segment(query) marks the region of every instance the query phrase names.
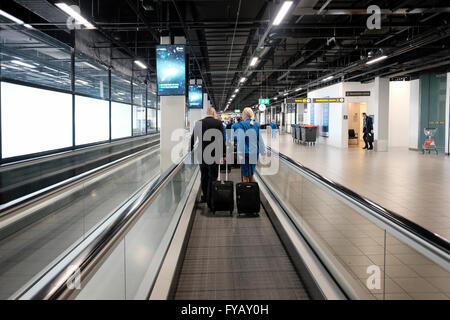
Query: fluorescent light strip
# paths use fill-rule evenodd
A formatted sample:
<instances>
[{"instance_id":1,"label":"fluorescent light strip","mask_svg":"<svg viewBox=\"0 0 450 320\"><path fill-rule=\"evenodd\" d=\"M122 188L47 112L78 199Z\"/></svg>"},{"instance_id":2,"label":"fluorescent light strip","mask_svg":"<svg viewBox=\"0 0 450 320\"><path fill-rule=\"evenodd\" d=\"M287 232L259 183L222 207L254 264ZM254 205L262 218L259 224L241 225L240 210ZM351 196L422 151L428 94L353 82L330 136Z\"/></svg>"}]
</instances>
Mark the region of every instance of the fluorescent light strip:
<instances>
[{"instance_id":1,"label":"fluorescent light strip","mask_svg":"<svg viewBox=\"0 0 450 320\"><path fill-rule=\"evenodd\" d=\"M387 56L381 56L379 57L374 59L367 62L366 64L370 65L371 64L381 61L387 58Z\"/></svg>"},{"instance_id":2,"label":"fluorescent light strip","mask_svg":"<svg viewBox=\"0 0 450 320\"><path fill-rule=\"evenodd\" d=\"M65 3L56 3L55 5L67 14L73 18L78 22L84 25L86 28L91 29L95 29L95 26L93 25L87 20L77 12Z\"/></svg>"},{"instance_id":3,"label":"fluorescent light strip","mask_svg":"<svg viewBox=\"0 0 450 320\"><path fill-rule=\"evenodd\" d=\"M30 64L17 60L11 60L11 63L13 63L17 65L20 65L26 67L31 68L33 69L37 67L35 66Z\"/></svg>"},{"instance_id":4,"label":"fluorescent light strip","mask_svg":"<svg viewBox=\"0 0 450 320\"><path fill-rule=\"evenodd\" d=\"M134 63L143 69L147 69L147 66L145 64L138 60L135 60Z\"/></svg>"},{"instance_id":5,"label":"fluorescent light strip","mask_svg":"<svg viewBox=\"0 0 450 320\"><path fill-rule=\"evenodd\" d=\"M242 83L246 81L248 79L244 77L240 79L241 84Z\"/></svg>"},{"instance_id":6,"label":"fluorescent light strip","mask_svg":"<svg viewBox=\"0 0 450 320\"><path fill-rule=\"evenodd\" d=\"M295 91L297 92L301 90L302 90L301 86L299 89L298 87Z\"/></svg>"},{"instance_id":7,"label":"fluorescent light strip","mask_svg":"<svg viewBox=\"0 0 450 320\"><path fill-rule=\"evenodd\" d=\"M89 83L85 81L81 80L77 80L74 82L84 85L88 85Z\"/></svg>"},{"instance_id":8,"label":"fluorescent light strip","mask_svg":"<svg viewBox=\"0 0 450 320\"><path fill-rule=\"evenodd\" d=\"M89 67L99 71L100 69L97 67L87 62L82 62L83 64Z\"/></svg>"},{"instance_id":9,"label":"fluorescent light strip","mask_svg":"<svg viewBox=\"0 0 450 320\"><path fill-rule=\"evenodd\" d=\"M253 57L253 58L250 63L250 66L255 66L257 64L258 60L258 58L257 57Z\"/></svg>"},{"instance_id":10,"label":"fluorescent light strip","mask_svg":"<svg viewBox=\"0 0 450 320\"><path fill-rule=\"evenodd\" d=\"M330 80L334 78L334 76L330 76L326 78L321 81L324 82Z\"/></svg>"},{"instance_id":11,"label":"fluorescent light strip","mask_svg":"<svg viewBox=\"0 0 450 320\"><path fill-rule=\"evenodd\" d=\"M239 92L239 88L238 88L234 91L235 93Z\"/></svg>"},{"instance_id":12,"label":"fluorescent light strip","mask_svg":"<svg viewBox=\"0 0 450 320\"><path fill-rule=\"evenodd\" d=\"M14 22L20 25L23 25L24 23L23 21L17 18L2 10L0 10L0 15L5 17Z\"/></svg>"},{"instance_id":13,"label":"fluorescent light strip","mask_svg":"<svg viewBox=\"0 0 450 320\"><path fill-rule=\"evenodd\" d=\"M277 15L273 23L273 25L278 26L284 18L288 11L291 6L292 6L293 2L294 1L285 1L282 6Z\"/></svg>"}]
</instances>

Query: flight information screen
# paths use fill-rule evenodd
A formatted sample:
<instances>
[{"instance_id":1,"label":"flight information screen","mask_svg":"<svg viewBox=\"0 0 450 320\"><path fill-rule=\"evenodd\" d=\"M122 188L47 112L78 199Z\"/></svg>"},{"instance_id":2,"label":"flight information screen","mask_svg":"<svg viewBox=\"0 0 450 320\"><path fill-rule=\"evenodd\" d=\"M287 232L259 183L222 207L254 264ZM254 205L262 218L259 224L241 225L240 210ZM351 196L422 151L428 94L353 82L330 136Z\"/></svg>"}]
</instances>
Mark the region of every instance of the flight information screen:
<instances>
[{"instance_id":1,"label":"flight information screen","mask_svg":"<svg viewBox=\"0 0 450 320\"><path fill-rule=\"evenodd\" d=\"M157 67L157 81L158 95L161 96L182 95L186 95L186 73L185 50L185 45L160 45L156 47Z\"/></svg>"},{"instance_id":2,"label":"flight information screen","mask_svg":"<svg viewBox=\"0 0 450 320\"><path fill-rule=\"evenodd\" d=\"M189 108L199 108L199 109L203 108L203 100L202 85L189 85Z\"/></svg>"}]
</instances>

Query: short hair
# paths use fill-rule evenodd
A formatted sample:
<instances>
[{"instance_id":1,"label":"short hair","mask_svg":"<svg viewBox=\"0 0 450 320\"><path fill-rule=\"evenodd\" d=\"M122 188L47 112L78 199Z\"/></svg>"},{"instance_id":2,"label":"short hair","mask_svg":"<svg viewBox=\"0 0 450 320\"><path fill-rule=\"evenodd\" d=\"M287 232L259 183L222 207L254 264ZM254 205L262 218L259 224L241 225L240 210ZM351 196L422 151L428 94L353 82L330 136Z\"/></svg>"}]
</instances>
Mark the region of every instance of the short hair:
<instances>
[{"instance_id":1,"label":"short hair","mask_svg":"<svg viewBox=\"0 0 450 320\"><path fill-rule=\"evenodd\" d=\"M212 117L217 117L217 114L215 108L211 107L208 107L206 114L209 115L214 116Z\"/></svg>"},{"instance_id":2,"label":"short hair","mask_svg":"<svg viewBox=\"0 0 450 320\"><path fill-rule=\"evenodd\" d=\"M245 107L242 113L242 114L246 116L247 118L252 119L253 119L254 115L254 114L253 110L249 107Z\"/></svg>"}]
</instances>

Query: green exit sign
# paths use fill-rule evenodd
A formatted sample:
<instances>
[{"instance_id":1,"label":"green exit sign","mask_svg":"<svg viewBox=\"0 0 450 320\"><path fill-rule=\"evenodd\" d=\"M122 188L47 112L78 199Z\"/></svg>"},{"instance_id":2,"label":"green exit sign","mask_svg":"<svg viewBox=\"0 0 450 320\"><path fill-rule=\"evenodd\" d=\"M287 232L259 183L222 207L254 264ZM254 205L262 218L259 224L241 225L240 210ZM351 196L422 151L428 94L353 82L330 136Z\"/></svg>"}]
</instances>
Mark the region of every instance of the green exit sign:
<instances>
[{"instance_id":1,"label":"green exit sign","mask_svg":"<svg viewBox=\"0 0 450 320\"><path fill-rule=\"evenodd\" d=\"M235 109L234 112L236 113L240 113L240 109Z\"/></svg>"},{"instance_id":2,"label":"green exit sign","mask_svg":"<svg viewBox=\"0 0 450 320\"><path fill-rule=\"evenodd\" d=\"M270 103L270 100L268 99L259 99L259 104L269 105L268 104Z\"/></svg>"}]
</instances>

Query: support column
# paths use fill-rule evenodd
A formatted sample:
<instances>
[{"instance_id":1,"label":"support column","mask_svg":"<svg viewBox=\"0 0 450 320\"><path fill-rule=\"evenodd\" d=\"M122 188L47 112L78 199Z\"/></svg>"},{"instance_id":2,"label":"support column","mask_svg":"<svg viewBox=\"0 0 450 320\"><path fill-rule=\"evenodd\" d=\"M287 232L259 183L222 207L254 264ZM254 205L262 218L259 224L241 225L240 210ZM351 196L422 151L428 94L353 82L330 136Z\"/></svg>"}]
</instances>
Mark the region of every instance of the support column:
<instances>
[{"instance_id":1,"label":"support column","mask_svg":"<svg viewBox=\"0 0 450 320\"><path fill-rule=\"evenodd\" d=\"M445 152L446 154L450 154L450 73L447 73L446 92L446 106L445 127Z\"/></svg>"},{"instance_id":2,"label":"support column","mask_svg":"<svg viewBox=\"0 0 450 320\"><path fill-rule=\"evenodd\" d=\"M374 85L374 107L373 111L374 119L375 150L376 151L388 151L389 131L389 78L384 78L376 77ZM369 116L371 114L368 112Z\"/></svg>"},{"instance_id":3,"label":"support column","mask_svg":"<svg viewBox=\"0 0 450 320\"><path fill-rule=\"evenodd\" d=\"M182 156L179 151L175 151L175 147L180 144L184 137L180 134L177 135L178 130L186 130L185 125L185 116L186 96L161 96L160 99L161 126L160 137L160 168L162 173L173 165L178 160L178 156ZM184 37L175 37L174 44L185 44L186 42ZM161 37L161 44L170 44L170 37ZM172 159L172 153L177 154Z\"/></svg>"},{"instance_id":4,"label":"support column","mask_svg":"<svg viewBox=\"0 0 450 320\"><path fill-rule=\"evenodd\" d=\"M205 92L203 95L203 107L201 115L201 119L202 118L206 117L206 113L208 108L209 108L210 104L208 97L208 96Z\"/></svg>"},{"instance_id":5,"label":"support column","mask_svg":"<svg viewBox=\"0 0 450 320\"><path fill-rule=\"evenodd\" d=\"M189 107L188 112L188 117L190 133L192 133L195 126L195 123L201 119L202 119L203 108L201 109L190 109ZM190 82L190 84L195 84L195 79L191 79ZM202 80L197 80L197 84L202 84ZM205 95L202 96L205 97ZM204 106L204 101L203 104Z\"/></svg>"}]
</instances>

